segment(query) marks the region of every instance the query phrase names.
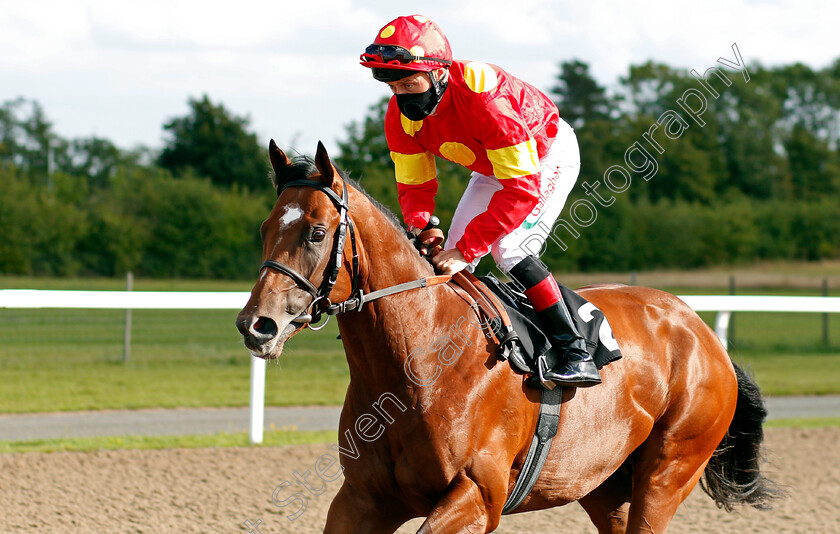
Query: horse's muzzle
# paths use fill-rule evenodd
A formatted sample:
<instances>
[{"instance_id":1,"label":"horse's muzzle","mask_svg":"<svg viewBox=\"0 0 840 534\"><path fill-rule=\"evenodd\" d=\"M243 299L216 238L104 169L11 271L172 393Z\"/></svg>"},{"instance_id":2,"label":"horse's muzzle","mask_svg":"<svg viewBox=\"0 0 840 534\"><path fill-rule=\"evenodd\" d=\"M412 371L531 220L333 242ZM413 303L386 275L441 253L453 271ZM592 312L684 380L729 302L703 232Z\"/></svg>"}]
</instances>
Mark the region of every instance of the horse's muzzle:
<instances>
[{"instance_id":1,"label":"horse's muzzle","mask_svg":"<svg viewBox=\"0 0 840 534\"><path fill-rule=\"evenodd\" d=\"M283 343L300 326L293 323L288 324L282 331L276 321L270 317L239 313L236 322L237 328L242 335L245 346L256 356L268 359L278 357L282 351Z\"/></svg>"},{"instance_id":2,"label":"horse's muzzle","mask_svg":"<svg viewBox=\"0 0 840 534\"><path fill-rule=\"evenodd\" d=\"M236 325L239 331L243 336L246 345L250 349L255 350L272 341L278 334L278 327L275 321L269 317L259 317L251 315L241 315L237 316Z\"/></svg>"}]
</instances>

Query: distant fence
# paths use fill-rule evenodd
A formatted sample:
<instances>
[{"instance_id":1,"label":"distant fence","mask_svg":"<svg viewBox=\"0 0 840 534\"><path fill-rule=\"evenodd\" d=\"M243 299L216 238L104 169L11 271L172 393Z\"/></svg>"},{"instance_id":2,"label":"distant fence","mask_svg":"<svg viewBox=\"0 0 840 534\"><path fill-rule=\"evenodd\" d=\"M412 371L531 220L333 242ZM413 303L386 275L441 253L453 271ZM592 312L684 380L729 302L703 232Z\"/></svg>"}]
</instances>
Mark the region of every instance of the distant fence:
<instances>
[{"instance_id":1,"label":"distant fence","mask_svg":"<svg viewBox=\"0 0 840 534\"><path fill-rule=\"evenodd\" d=\"M0 308L22 309L45 308L89 309L196 309L200 310L241 309L250 297L248 292L169 292L147 291L84 291L7 289L0 291ZM717 311L714 329L726 347L730 319L733 312L787 312L840 313L840 297L778 296L737 296L733 295L705 296L688 295L679 297L697 312ZM250 443L261 443L263 439L265 376L265 360L251 357L250 415Z\"/></svg>"},{"instance_id":2,"label":"distant fence","mask_svg":"<svg viewBox=\"0 0 840 534\"><path fill-rule=\"evenodd\" d=\"M744 296L722 295L720 296L679 296L682 300L696 311L718 311L715 321L715 332L728 349L728 331L732 312L791 312L814 313L835 313L840 312L840 297L784 296Z\"/></svg>"}]
</instances>

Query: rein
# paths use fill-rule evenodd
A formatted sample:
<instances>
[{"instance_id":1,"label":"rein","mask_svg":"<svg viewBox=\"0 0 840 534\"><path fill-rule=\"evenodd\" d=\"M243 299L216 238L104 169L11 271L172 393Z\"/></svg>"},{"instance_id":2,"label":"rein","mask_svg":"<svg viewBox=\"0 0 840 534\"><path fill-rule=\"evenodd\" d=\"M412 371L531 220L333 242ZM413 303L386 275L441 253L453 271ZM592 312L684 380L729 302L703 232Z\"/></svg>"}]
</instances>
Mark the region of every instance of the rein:
<instances>
[{"instance_id":1,"label":"rein","mask_svg":"<svg viewBox=\"0 0 840 534\"><path fill-rule=\"evenodd\" d=\"M427 277L391 286L365 294L359 286L359 261L354 226L349 216L348 187L344 182L341 198L329 187L318 181L304 179L289 181L283 185L281 192L290 187L312 187L326 194L339 211L340 218L330 264L332 270L319 289L307 278L287 265L272 259L264 261L260 269L271 268L292 278L298 286L314 297L306 311L292 321L315 330L322 328L327 324L329 316L355 310L360 312L365 303L387 296L415 289L446 283L453 279L473 300L487 320L482 326L488 336L497 342L502 351L499 356L503 360L508 358L518 338L512 327L504 307L492 293L470 273L462 271L452 275L440 275ZM513 489L505 503L502 513L509 513L516 509L530 493L540 474L551 447L552 440L557 431L562 397L562 388L543 390L536 434L533 439L524 464ZM350 232L352 251L352 288L350 298L340 303L333 303L328 299L341 268L344 247L348 228ZM422 232L416 239L418 248L427 250L427 256L431 257L439 251L444 236L439 229L434 228ZM319 321L322 313L326 313L327 321L313 328L312 323ZM489 310L496 312L497 323L493 324Z\"/></svg>"},{"instance_id":2,"label":"rein","mask_svg":"<svg viewBox=\"0 0 840 534\"><path fill-rule=\"evenodd\" d=\"M383 297L414 289L428 287L445 283L451 280L454 275L436 275L392 286L365 294L359 286L359 261L354 226L349 216L348 185L344 183L341 198L328 186L314 180L302 179L289 181L283 185L281 192L290 187L311 187L325 193L331 200L338 210L340 218L335 243L330 262L331 268L330 274L320 287L316 288L310 280L291 267L272 259L264 261L260 269L269 268L276 270L292 278L298 287L310 294L313 298L306 311L295 318L292 322L305 325L314 330L322 329L327 321L316 327L311 326L319 321L322 314L329 316L350 311L361 311L364 304ZM341 268L344 248L348 228L353 252L352 263L352 286L350 298L340 303L332 303L329 298Z\"/></svg>"}]
</instances>

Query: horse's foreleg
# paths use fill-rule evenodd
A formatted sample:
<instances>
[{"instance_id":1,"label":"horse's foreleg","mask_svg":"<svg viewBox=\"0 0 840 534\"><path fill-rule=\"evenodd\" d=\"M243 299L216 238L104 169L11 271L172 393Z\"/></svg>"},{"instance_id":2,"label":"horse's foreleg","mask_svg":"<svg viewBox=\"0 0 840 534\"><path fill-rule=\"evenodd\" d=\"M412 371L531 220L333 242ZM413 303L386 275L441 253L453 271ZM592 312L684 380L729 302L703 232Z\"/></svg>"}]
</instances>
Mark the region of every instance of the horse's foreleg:
<instances>
[{"instance_id":1,"label":"horse's foreleg","mask_svg":"<svg viewBox=\"0 0 840 534\"><path fill-rule=\"evenodd\" d=\"M449 486L449 492L438 502L416 534L483 534L493 531L498 525L505 496L505 481L500 478L498 482L492 489L485 486L485 491L492 491L501 496L501 501L490 505L478 484L463 474L456 477Z\"/></svg>"},{"instance_id":2,"label":"horse's foreleg","mask_svg":"<svg viewBox=\"0 0 840 534\"><path fill-rule=\"evenodd\" d=\"M393 534L405 520L394 516L388 506L378 505L354 491L344 483L331 503L327 518L324 534Z\"/></svg>"}]
</instances>

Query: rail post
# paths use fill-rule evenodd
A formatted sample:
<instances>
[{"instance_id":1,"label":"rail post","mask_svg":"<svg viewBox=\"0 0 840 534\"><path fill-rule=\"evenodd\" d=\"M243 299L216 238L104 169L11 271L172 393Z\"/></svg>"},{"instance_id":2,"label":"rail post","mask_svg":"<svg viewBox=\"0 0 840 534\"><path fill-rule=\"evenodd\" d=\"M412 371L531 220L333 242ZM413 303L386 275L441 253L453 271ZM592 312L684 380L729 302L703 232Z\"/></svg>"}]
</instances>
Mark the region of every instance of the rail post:
<instances>
[{"instance_id":1,"label":"rail post","mask_svg":"<svg viewBox=\"0 0 840 534\"><path fill-rule=\"evenodd\" d=\"M263 443L263 437L264 415L266 360L252 355L251 360L250 404L250 423L249 440L252 445Z\"/></svg>"},{"instance_id":2,"label":"rail post","mask_svg":"<svg viewBox=\"0 0 840 534\"><path fill-rule=\"evenodd\" d=\"M732 312L730 311L721 310L716 314L715 325L715 331L724 346L728 351L729 345L728 338L728 334Z\"/></svg>"},{"instance_id":3,"label":"rail post","mask_svg":"<svg viewBox=\"0 0 840 534\"><path fill-rule=\"evenodd\" d=\"M822 336L823 348L828 349L830 345L829 334L829 314L825 312L822 317ZM822 281L822 297L828 297L829 293L828 288L828 278L824 277Z\"/></svg>"},{"instance_id":4,"label":"rail post","mask_svg":"<svg viewBox=\"0 0 840 534\"><path fill-rule=\"evenodd\" d=\"M125 365L129 361L131 348L131 338L132 316L132 309L128 307L125 311L124 344L123 357L123 362ZM131 292L133 289L133 274L130 270L126 275L126 291Z\"/></svg>"},{"instance_id":5,"label":"rail post","mask_svg":"<svg viewBox=\"0 0 840 534\"><path fill-rule=\"evenodd\" d=\"M733 316L731 316L731 312L726 312L730 315L727 318L728 329L727 340L724 345L727 349L731 346L735 347L735 321ZM735 276L730 274L729 283L729 294L734 296L736 293L736 289Z\"/></svg>"}]
</instances>

